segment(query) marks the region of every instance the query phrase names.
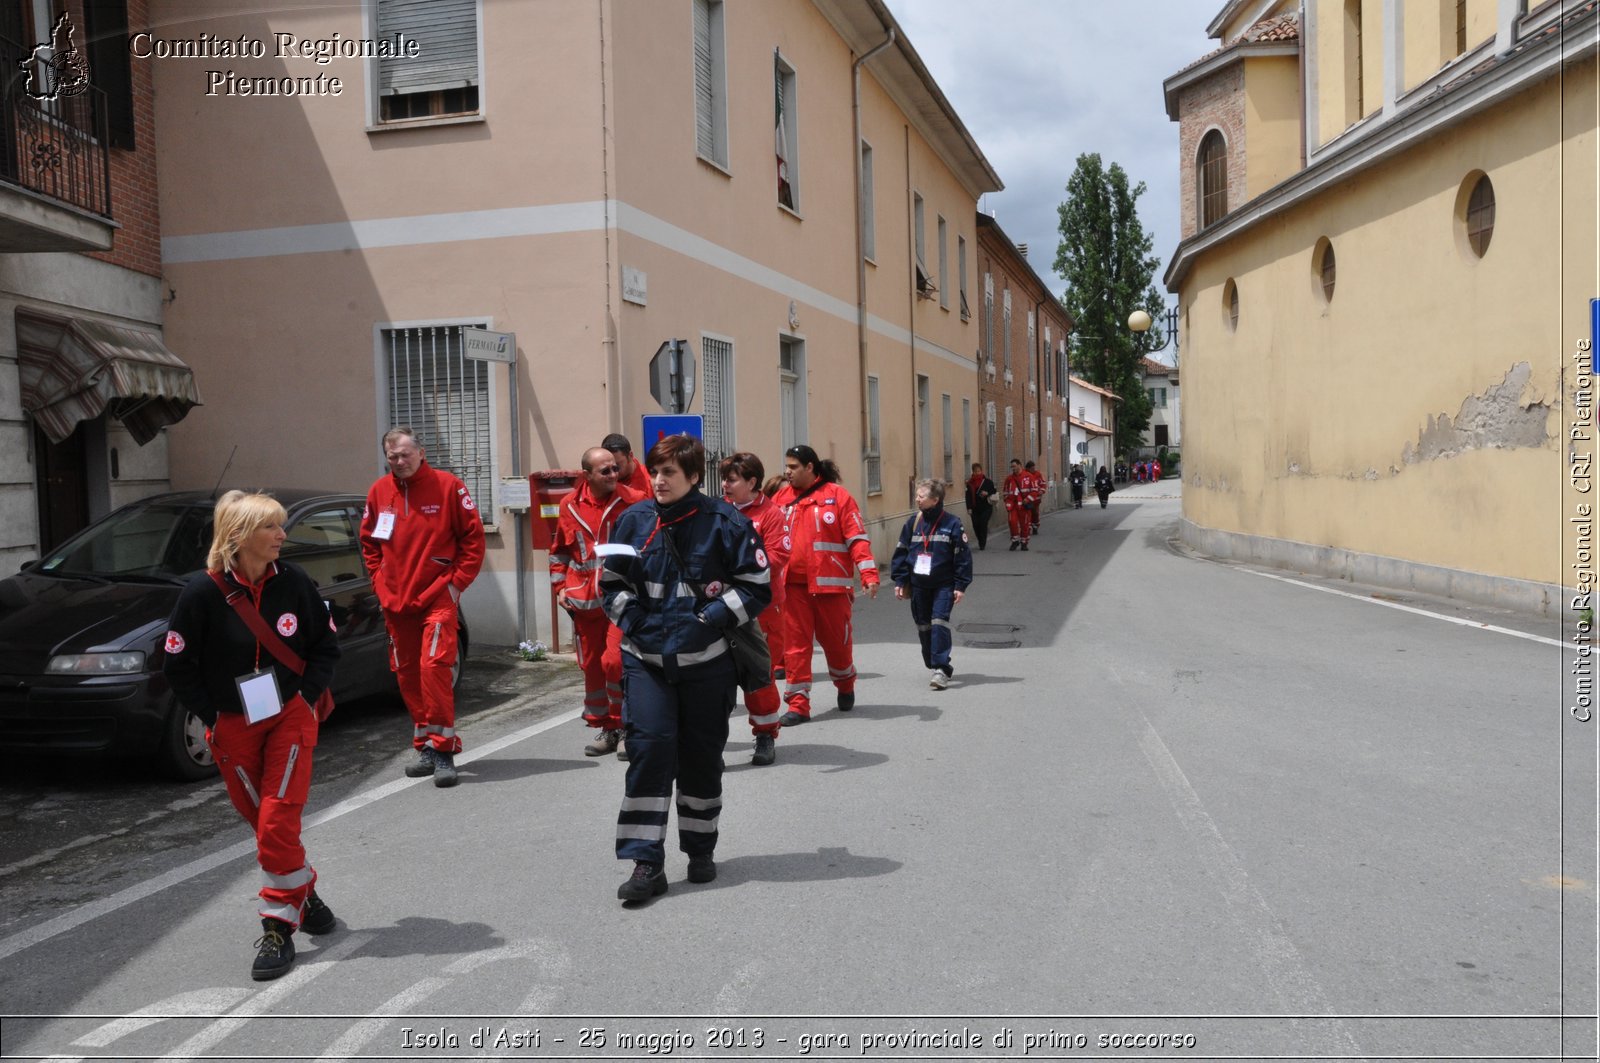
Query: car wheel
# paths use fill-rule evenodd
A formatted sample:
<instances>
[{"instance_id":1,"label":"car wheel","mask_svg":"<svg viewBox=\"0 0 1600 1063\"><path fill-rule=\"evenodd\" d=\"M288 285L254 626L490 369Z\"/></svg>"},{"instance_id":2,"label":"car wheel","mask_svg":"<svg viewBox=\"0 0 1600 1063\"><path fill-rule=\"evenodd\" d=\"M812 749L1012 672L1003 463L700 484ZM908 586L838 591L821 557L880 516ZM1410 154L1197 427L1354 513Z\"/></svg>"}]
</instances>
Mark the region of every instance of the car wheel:
<instances>
[{"instance_id":1,"label":"car wheel","mask_svg":"<svg viewBox=\"0 0 1600 1063\"><path fill-rule=\"evenodd\" d=\"M205 725L197 716L175 703L170 713L161 752L162 768L167 775L184 782L194 782L216 777L216 767L205 737Z\"/></svg>"},{"instance_id":2,"label":"car wheel","mask_svg":"<svg viewBox=\"0 0 1600 1063\"><path fill-rule=\"evenodd\" d=\"M469 637L465 627L458 629L458 641L456 659L452 674L452 687L454 691L459 691L464 673L466 657L468 653Z\"/></svg>"}]
</instances>

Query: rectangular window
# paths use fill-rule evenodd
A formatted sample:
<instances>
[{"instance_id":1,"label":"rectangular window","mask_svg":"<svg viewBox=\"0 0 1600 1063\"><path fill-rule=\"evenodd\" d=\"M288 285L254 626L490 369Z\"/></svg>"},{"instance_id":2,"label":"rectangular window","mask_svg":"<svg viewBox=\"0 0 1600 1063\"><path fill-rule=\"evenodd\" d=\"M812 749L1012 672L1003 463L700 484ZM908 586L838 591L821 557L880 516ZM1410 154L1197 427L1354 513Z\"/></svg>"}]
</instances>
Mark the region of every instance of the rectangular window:
<instances>
[{"instance_id":1,"label":"rectangular window","mask_svg":"<svg viewBox=\"0 0 1600 1063\"><path fill-rule=\"evenodd\" d=\"M1011 459L1017 458L1014 439L1014 409L1008 405L1005 410L1005 459L1008 466Z\"/></svg>"},{"instance_id":2,"label":"rectangular window","mask_svg":"<svg viewBox=\"0 0 1600 1063\"><path fill-rule=\"evenodd\" d=\"M996 410L994 402L986 402L985 407L985 443L984 460L987 472L998 475L997 471L999 458L997 449L996 432Z\"/></svg>"},{"instance_id":3,"label":"rectangular window","mask_svg":"<svg viewBox=\"0 0 1600 1063\"><path fill-rule=\"evenodd\" d=\"M995 350L994 337L995 317L993 275L986 272L984 276L984 351L985 359L992 364Z\"/></svg>"},{"instance_id":4,"label":"rectangular window","mask_svg":"<svg viewBox=\"0 0 1600 1063\"><path fill-rule=\"evenodd\" d=\"M947 225L945 218L940 215L937 219L937 250L939 305L945 309L949 308L948 290Z\"/></svg>"},{"instance_id":5,"label":"rectangular window","mask_svg":"<svg viewBox=\"0 0 1600 1063\"><path fill-rule=\"evenodd\" d=\"M1058 341L1056 353L1058 389L1061 393L1064 403L1068 393L1068 372L1067 351L1065 339Z\"/></svg>"},{"instance_id":6,"label":"rectangular window","mask_svg":"<svg viewBox=\"0 0 1600 1063\"><path fill-rule=\"evenodd\" d=\"M475 114L481 109L479 96L481 63L478 38L478 0L377 0L376 37L388 40L401 33L418 43L416 58L402 56L376 59L380 123Z\"/></svg>"},{"instance_id":7,"label":"rectangular window","mask_svg":"<svg viewBox=\"0 0 1600 1063\"><path fill-rule=\"evenodd\" d=\"M952 397L948 394L942 394L943 481L948 485L954 482L954 468L952 408Z\"/></svg>"},{"instance_id":8,"label":"rectangular window","mask_svg":"<svg viewBox=\"0 0 1600 1063\"><path fill-rule=\"evenodd\" d=\"M962 431L963 449L962 470L964 476L970 469L972 460L971 409L971 400L967 398L962 398Z\"/></svg>"},{"instance_id":9,"label":"rectangular window","mask_svg":"<svg viewBox=\"0 0 1600 1063\"><path fill-rule=\"evenodd\" d=\"M1052 389L1053 355L1054 351L1051 325L1046 325L1044 332L1043 356L1041 360L1043 367L1044 379L1043 383L1048 396Z\"/></svg>"},{"instance_id":10,"label":"rectangular window","mask_svg":"<svg viewBox=\"0 0 1600 1063\"><path fill-rule=\"evenodd\" d=\"M780 393L780 421L781 437L784 450L807 441L808 436L807 419L807 391L804 341L794 337L781 337L779 373Z\"/></svg>"},{"instance_id":11,"label":"rectangular window","mask_svg":"<svg viewBox=\"0 0 1600 1063\"><path fill-rule=\"evenodd\" d=\"M694 0L694 76L697 149L698 155L724 169L728 167L726 56L724 32L724 0Z\"/></svg>"},{"instance_id":12,"label":"rectangular window","mask_svg":"<svg viewBox=\"0 0 1600 1063\"><path fill-rule=\"evenodd\" d=\"M917 476L925 478L932 475L929 377L919 374L916 378L917 418Z\"/></svg>"},{"instance_id":13,"label":"rectangular window","mask_svg":"<svg viewBox=\"0 0 1600 1063\"><path fill-rule=\"evenodd\" d=\"M129 38L127 0L86 0L84 5L85 23L84 32L94 86L104 91L108 142L111 147L132 150L136 148L130 50L127 44Z\"/></svg>"},{"instance_id":14,"label":"rectangular window","mask_svg":"<svg viewBox=\"0 0 1600 1063\"><path fill-rule=\"evenodd\" d=\"M800 176L797 119L797 82L795 69L775 50L774 57L775 91L775 143L778 204L797 213L800 209Z\"/></svg>"},{"instance_id":15,"label":"rectangular window","mask_svg":"<svg viewBox=\"0 0 1600 1063\"><path fill-rule=\"evenodd\" d=\"M927 266L925 231L925 204L921 194L913 193L914 276L914 283L917 294L923 298L930 298L933 294L933 282Z\"/></svg>"},{"instance_id":16,"label":"rectangular window","mask_svg":"<svg viewBox=\"0 0 1600 1063\"><path fill-rule=\"evenodd\" d=\"M860 146L861 150L862 237L863 257L870 261L875 260L875 215L873 151L871 145L863 141Z\"/></svg>"},{"instance_id":17,"label":"rectangular window","mask_svg":"<svg viewBox=\"0 0 1600 1063\"><path fill-rule=\"evenodd\" d=\"M703 443L706 450L706 489L718 488L720 481L714 474L715 467L722 459L735 450L734 418L735 412L733 369L733 344L725 339L702 335L702 352L701 392L703 408Z\"/></svg>"},{"instance_id":18,"label":"rectangular window","mask_svg":"<svg viewBox=\"0 0 1600 1063\"><path fill-rule=\"evenodd\" d=\"M1027 456L1025 460L1032 460L1033 456L1039 453L1038 446L1038 416L1036 412L1030 412L1028 421Z\"/></svg>"},{"instance_id":19,"label":"rectangular window","mask_svg":"<svg viewBox=\"0 0 1600 1063\"><path fill-rule=\"evenodd\" d=\"M970 319L970 314L967 290L967 261L966 242L964 236L957 236L957 258L958 280L960 296L960 310L962 322Z\"/></svg>"},{"instance_id":20,"label":"rectangular window","mask_svg":"<svg viewBox=\"0 0 1600 1063\"><path fill-rule=\"evenodd\" d=\"M867 379L868 431L866 462L867 490L868 495L882 493L882 478L880 444L880 422L879 381L878 377L869 375Z\"/></svg>"},{"instance_id":21,"label":"rectangular window","mask_svg":"<svg viewBox=\"0 0 1600 1063\"><path fill-rule=\"evenodd\" d=\"M1034 382L1035 369L1034 362L1034 353L1036 349L1036 317L1034 311L1029 311L1027 315L1027 344L1026 357L1028 364L1028 377L1030 384Z\"/></svg>"},{"instance_id":22,"label":"rectangular window","mask_svg":"<svg viewBox=\"0 0 1600 1063\"><path fill-rule=\"evenodd\" d=\"M1012 316L1011 293L1009 287L1003 291L1003 316L1002 323L1003 369L1008 375L1012 371L1011 348L1011 336Z\"/></svg>"},{"instance_id":23,"label":"rectangular window","mask_svg":"<svg viewBox=\"0 0 1600 1063\"><path fill-rule=\"evenodd\" d=\"M462 351L462 325L382 329L381 338L387 426L404 425L414 430L431 466L449 471L461 479L481 506L491 506L494 468L491 415L490 362L466 359Z\"/></svg>"}]
</instances>

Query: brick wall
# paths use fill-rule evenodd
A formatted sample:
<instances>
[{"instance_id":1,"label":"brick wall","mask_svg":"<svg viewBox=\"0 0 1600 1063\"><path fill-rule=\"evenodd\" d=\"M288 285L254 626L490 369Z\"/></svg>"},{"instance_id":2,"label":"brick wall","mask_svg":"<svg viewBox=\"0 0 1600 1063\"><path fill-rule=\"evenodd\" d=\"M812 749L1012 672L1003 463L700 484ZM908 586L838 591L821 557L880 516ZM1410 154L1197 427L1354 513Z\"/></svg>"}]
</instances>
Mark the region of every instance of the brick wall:
<instances>
[{"instance_id":1,"label":"brick wall","mask_svg":"<svg viewBox=\"0 0 1600 1063\"><path fill-rule=\"evenodd\" d=\"M1227 206L1230 211L1243 204L1246 187L1245 100L1242 62L1234 62L1211 76L1184 89L1179 98L1180 134L1179 154L1181 213L1181 236L1185 239L1195 234L1198 227L1198 151L1203 137L1214 127L1222 132L1228 148L1227 181Z\"/></svg>"},{"instance_id":2,"label":"brick wall","mask_svg":"<svg viewBox=\"0 0 1600 1063\"><path fill-rule=\"evenodd\" d=\"M153 115L152 67L150 63L136 60L132 64L135 150L109 149L111 213L120 228L115 231L113 248L109 252L91 253L90 257L153 276L161 275L160 234ZM148 28L148 0L128 0L129 34ZM84 25L81 0L69 0L69 6L78 25Z\"/></svg>"}]
</instances>

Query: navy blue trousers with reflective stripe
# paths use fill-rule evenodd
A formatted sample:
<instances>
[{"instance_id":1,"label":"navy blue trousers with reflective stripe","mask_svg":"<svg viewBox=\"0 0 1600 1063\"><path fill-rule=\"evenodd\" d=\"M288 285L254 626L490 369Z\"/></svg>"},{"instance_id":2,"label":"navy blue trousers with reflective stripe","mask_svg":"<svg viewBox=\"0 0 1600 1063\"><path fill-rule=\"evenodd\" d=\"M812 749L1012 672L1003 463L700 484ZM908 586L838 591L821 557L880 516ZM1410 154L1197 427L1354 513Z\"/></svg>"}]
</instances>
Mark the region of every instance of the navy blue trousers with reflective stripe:
<instances>
[{"instance_id":1,"label":"navy blue trousers with reflective stripe","mask_svg":"<svg viewBox=\"0 0 1600 1063\"><path fill-rule=\"evenodd\" d=\"M624 800L618 818L616 853L619 859L663 864L669 804L676 804L680 850L689 855L711 854L717 843L722 790L723 755L737 688L733 662L728 654L693 669L685 679L668 680L666 673L625 652L623 717L628 755Z\"/></svg>"},{"instance_id":2,"label":"navy blue trousers with reflective stripe","mask_svg":"<svg viewBox=\"0 0 1600 1063\"><path fill-rule=\"evenodd\" d=\"M913 620L917 627L925 667L930 669L947 667L951 662L952 637L949 621L954 602L954 586L928 587L918 586L913 583L910 589L910 601Z\"/></svg>"}]
</instances>

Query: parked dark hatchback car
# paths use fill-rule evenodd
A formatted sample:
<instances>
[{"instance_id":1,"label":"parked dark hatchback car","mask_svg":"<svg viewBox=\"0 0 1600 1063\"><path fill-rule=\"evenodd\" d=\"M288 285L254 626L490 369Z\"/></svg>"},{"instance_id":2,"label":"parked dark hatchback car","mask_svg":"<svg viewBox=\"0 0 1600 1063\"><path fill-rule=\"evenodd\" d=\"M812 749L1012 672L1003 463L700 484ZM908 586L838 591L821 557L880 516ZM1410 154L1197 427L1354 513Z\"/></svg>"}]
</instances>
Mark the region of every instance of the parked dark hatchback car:
<instances>
[{"instance_id":1,"label":"parked dark hatchback car","mask_svg":"<svg viewBox=\"0 0 1600 1063\"><path fill-rule=\"evenodd\" d=\"M212 535L213 497L204 491L153 496L116 510L0 584L0 728L8 750L147 757L155 768L186 781L211 777L215 773L199 720L179 708L161 670L167 619L188 576L203 570ZM302 567L323 592L338 628L341 652L333 690L338 701L398 690L389 665L388 642L380 610L360 556L358 533L364 499L359 495L301 490L271 490L287 511L287 540L279 556ZM466 657L468 634L463 620L460 633L460 660Z\"/></svg>"}]
</instances>

